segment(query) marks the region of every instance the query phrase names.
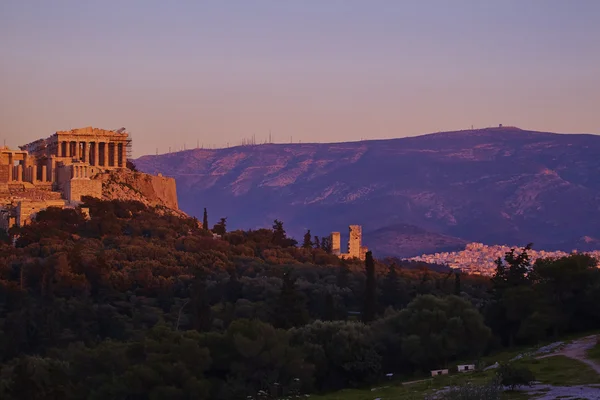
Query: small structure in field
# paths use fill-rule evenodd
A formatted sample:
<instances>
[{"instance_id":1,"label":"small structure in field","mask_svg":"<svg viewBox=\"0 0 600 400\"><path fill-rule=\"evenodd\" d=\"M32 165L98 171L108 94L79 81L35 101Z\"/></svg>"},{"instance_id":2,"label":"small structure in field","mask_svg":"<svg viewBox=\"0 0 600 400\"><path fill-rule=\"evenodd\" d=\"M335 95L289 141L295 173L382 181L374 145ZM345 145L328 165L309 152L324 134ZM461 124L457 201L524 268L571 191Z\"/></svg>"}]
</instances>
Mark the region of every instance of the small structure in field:
<instances>
[{"instance_id":1,"label":"small structure in field","mask_svg":"<svg viewBox=\"0 0 600 400\"><path fill-rule=\"evenodd\" d=\"M470 372L475 370L475 365L473 364L468 364L464 365L459 365L457 366L458 372Z\"/></svg>"},{"instance_id":2,"label":"small structure in field","mask_svg":"<svg viewBox=\"0 0 600 400\"><path fill-rule=\"evenodd\" d=\"M449 371L448 369L442 369L438 370L431 370L431 373L432 377L443 375L448 375Z\"/></svg>"}]
</instances>

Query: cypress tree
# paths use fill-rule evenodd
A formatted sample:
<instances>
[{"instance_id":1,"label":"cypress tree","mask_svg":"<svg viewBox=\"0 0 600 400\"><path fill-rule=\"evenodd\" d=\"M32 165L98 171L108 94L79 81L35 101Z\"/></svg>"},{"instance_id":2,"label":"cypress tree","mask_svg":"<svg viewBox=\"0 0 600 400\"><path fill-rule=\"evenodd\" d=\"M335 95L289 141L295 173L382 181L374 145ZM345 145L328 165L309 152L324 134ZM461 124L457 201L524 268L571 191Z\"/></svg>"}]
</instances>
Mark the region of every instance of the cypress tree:
<instances>
[{"instance_id":1,"label":"cypress tree","mask_svg":"<svg viewBox=\"0 0 600 400\"><path fill-rule=\"evenodd\" d=\"M204 207L203 220L203 229L205 230L209 230L208 223L207 209L205 208Z\"/></svg>"},{"instance_id":2,"label":"cypress tree","mask_svg":"<svg viewBox=\"0 0 600 400\"><path fill-rule=\"evenodd\" d=\"M362 319L364 323L368 323L374 320L375 316L376 300L376 291L375 268L372 252L368 251L366 254L365 264L366 282L365 291L364 308L363 312Z\"/></svg>"}]
</instances>

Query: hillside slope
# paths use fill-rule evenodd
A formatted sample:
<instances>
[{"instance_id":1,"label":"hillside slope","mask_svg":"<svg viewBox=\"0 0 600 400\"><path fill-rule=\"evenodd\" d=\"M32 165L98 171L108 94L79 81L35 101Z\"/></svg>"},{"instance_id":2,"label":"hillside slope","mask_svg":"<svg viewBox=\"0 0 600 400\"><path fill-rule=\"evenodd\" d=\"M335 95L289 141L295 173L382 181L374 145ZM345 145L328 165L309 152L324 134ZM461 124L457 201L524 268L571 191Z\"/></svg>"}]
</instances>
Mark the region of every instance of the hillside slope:
<instances>
[{"instance_id":1,"label":"hillside slope","mask_svg":"<svg viewBox=\"0 0 600 400\"><path fill-rule=\"evenodd\" d=\"M362 224L364 233L400 223L414 225L429 231L470 241L519 245L531 242L539 248L571 250L576 244L580 249L597 241L584 239L600 237L600 156L600 137L592 135L543 133L512 128L489 128L480 130L448 132L398 139L326 144L273 144L212 150L198 149L156 156L144 156L135 161L139 169L151 173L161 172L176 179L180 208L193 215L200 216L204 206L208 208L211 225L218 217L227 216L231 227L251 228L269 226L275 218L283 219L288 232L299 238L308 227L315 234L325 235L332 230L347 232L348 223ZM386 246L384 237L373 243L366 234L363 242L370 247Z\"/></svg>"}]
</instances>

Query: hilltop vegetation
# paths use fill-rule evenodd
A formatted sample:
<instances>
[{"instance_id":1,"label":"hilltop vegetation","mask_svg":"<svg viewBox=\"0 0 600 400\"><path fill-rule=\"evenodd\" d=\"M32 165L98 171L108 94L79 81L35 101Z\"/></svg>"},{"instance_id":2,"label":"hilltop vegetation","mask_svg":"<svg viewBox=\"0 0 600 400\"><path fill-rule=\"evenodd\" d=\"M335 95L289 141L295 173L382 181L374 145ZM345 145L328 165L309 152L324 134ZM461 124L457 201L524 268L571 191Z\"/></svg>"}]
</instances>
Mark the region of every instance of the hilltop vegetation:
<instances>
[{"instance_id":1,"label":"hilltop vegetation","mask_svg":"<svg viewBox=\"0 0 600 400\"><path fill-rule=\"evenodd\" d=\"M225 218L212 227L223 237L215 239L205 223L161 213L139 202L86 199L84 205L90 209L90 220L77 210L52 208L39 212L33 224L13 230L0 249L0 397L8 399L239 399L281 395L322 392L379 382L387 372L409 377L465 359L476 360L485 353L507 346L532 343L565 333L600 328L600 276L593 259L580 254L557 260L539 260L530 271L526 254L509 254L493 279L450 273L436 273L424 267L380 262L369 256L365 264L357 260L343 261L328 253L327 247L308 236L301 245L287 235L282 222L276 220L270 229L228 232Z\"/></svg>"}]
</instances>

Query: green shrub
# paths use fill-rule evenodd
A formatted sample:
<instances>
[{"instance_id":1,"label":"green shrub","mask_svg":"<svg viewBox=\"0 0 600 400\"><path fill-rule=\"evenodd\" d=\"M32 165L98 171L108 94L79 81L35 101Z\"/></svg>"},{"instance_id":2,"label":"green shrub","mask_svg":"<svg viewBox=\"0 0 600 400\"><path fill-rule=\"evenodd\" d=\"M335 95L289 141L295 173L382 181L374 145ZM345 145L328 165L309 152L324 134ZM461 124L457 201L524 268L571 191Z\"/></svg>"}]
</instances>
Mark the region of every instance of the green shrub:
<instances>
[{"instance_id":1,"label":"green shrub","mask_svg":"<svg viewBox=\"0 0 600 400\"><path fill-rule=\"evenodd\" d=\"M526 367L522 366L518 366L511 363L502 363L498 369L497 374L500 379L500 383L505 386L509 386L510 390L515 390L517 387L525 385L531 386L532 383L535 379L533 372Z\"/></svg>"}]
</instances>

